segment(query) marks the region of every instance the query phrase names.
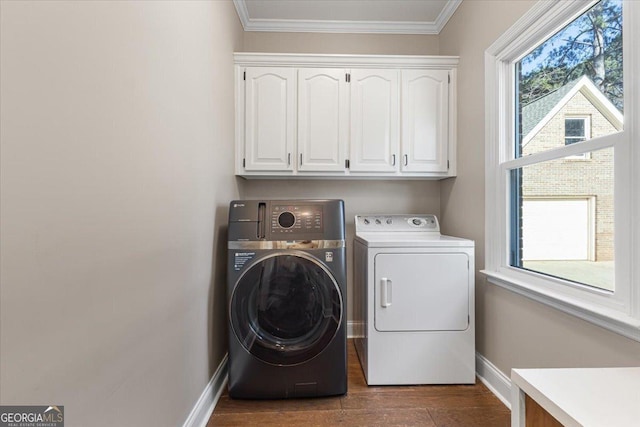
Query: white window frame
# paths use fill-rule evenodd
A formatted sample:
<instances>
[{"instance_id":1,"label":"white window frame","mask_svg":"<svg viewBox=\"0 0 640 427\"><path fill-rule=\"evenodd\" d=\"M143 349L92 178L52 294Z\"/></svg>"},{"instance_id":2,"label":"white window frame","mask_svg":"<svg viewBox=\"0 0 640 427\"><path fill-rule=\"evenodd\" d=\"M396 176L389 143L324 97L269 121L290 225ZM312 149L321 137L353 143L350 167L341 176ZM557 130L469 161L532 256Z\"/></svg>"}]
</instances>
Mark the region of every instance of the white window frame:
<instances>
[{"instance_id":1,"label":"white window frame","mask_svg":"<svg viewBox=\"0 0 640 427\"><path fill-rule=\"evenodd\" d=\"M640 191L640 168L631 166L640 165L640 85L636 77L640 72L640 2L623 0L624 31L623 35L624 81L624 131L520 158L514 158L515 146L515 64L534 48L594 5L598 1L570 0L553 0L538 2L485 52L485 125L486 165L485 178L486 192L485 246L486 256L484 273L490 282L640 342ZM586 153L615 146L615 265L616 289L613 293L510 266L509 170L540 162Z\"/></svg>"}]
</instances>

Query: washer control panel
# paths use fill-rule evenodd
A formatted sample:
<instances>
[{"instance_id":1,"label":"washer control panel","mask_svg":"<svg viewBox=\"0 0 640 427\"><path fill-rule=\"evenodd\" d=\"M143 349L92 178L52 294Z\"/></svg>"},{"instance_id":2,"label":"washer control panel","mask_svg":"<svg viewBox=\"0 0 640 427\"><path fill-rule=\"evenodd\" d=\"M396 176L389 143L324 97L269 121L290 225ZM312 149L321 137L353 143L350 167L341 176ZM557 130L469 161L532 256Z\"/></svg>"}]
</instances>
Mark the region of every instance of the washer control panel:
<instances>
[{"instance_id":1,"label":"washer control panel","mask_svg":"<svg viewBox=\"0 0 640 427\"><path fill-rule=\"evenodd\" d=\"M272 207L270 225L272 235L284 235L306 232L318 233L323 231L323 210L321 205L311 205L307 206L301 205L276 205Z\"/></svg>"},{"instance_id":2,"label":"washer control panel","mask_svg":"<svg viewBox=\"0 0 640 427\"><path fill-rule=\"evenodd\" d=\"M389 215L356 215L355 220L356 232L371 232L375 231L388 232L440 232L438 220L436 216L431 214L421 215L411 215L391 214Z\"/></svg>"}]
</instances>

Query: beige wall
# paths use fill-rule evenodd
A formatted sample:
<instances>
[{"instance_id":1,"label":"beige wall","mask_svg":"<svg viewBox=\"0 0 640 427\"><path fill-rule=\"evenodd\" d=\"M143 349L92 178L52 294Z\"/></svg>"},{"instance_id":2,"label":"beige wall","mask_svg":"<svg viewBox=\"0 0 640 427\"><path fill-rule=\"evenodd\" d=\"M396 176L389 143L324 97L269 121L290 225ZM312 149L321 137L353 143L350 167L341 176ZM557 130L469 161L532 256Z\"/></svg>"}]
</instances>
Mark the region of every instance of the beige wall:
<instances>
[{"instance_id":1,"label":"beige wall","mask_svg":"<svg viewBox=\"0 0 640 427\"><path fill-rule=\"evenodd\" d=\"M484 51L506 30L533 5L533 1L467 1L463 2L439 36L440 55L460 55L458 97L458 177L444 181L441 190L441 221L445 232L476 240L476 267L482 269L484 264ZM482 275L477 274L477 350L508 375L513 367L599 366L636 365L640 364L640 344L492 285Z\"/></svg>"},{"instance_id":2,"label":"beige wall","mask_svg":"<svg viewBox=\"0 0 640 427\"><path fill-rule=\"evenodd\" d=\"M375 180L369 181L297 180L247 180L242 183L241 194L243 198L252 199L303 198L336 198L345 200L347 231L348 306L347 312L348 320L353 320L352 270L352 249L354 218L356 214L371 213L440 213L440 184L436 181L389 181ZM438 53L438 36L371 35L353 34L268 33L245 32L244 51L249 52L337 53L366 54L411 54L434 55Z\"/></svg>"},{"instance_id":3,"label":"beige wall","mask_svg":"<svg viewBox=\"0 0 640 427\"><path fill-rule=\"evenodd\" d=\"M395 35L373 34L340 34L318 33L283 33L261 32L245 32L243 52L306 53L357 54L385 54L438 55L438 35Z\"/></svg>"},{"instance_id":4,"label":"beige wall","mask_svg":"<svg viewBox=\"0 0 640 427\"><path fill-rule=\"evenodd\" d=\"M232 2L76 2L1 2L1 207L0 398L2 404L64 404L68 426L176 426L184 422L226 351L224 227L229 200L238 196L238 185L232 171L234 138L232 52L241 49L242 31Z\"/></svg>"},{"instance_id":5,"label":"beige wall","mask_svg":"<svg viewBox=\"0 0 640 427\"><path fill-rule=\"evenodd\" d=\"M225 291L225 229L228 201L234 198L343 198L346 203L350 244L354 213L440 213L445 232L477 240L477 267L484 266L484 179L483 51L534 2L465 1L440 36L420 36L242 33L232 2L0 2L0 130L1 134L0 221L0 404L53 403L65 405L68 425L107 426L116 422L132 425L181 425L226 352ZM448 54L461 56L459 86L459 178L442 181L246 181L233 177L233 51L394 54ZM478 278L478 349L506 373L514 366L624 365L639 364L640 345L491 285Z\"/></svg>"}]
</instances>

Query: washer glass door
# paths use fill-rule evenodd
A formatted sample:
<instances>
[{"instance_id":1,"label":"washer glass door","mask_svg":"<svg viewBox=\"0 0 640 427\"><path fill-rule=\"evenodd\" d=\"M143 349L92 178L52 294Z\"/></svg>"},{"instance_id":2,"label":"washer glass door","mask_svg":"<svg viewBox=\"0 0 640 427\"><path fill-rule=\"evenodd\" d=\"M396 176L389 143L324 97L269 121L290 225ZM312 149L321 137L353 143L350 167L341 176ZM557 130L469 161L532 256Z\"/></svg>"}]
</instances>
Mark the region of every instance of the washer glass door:
<instances>
[{"instance_id":1,"label":"washer glass door","mask_svg":"<svg viewBox=\"0 0 640 427\"><path fill-rule=\"evenodd\" d=\"M316 259L303 252L286 251L272 254L256 261L245 271L236 284L230 302L229 313L233 331L244 347L255 356L268 363L278 365L295 365L306 361L318 355L331 342L339 327L342 315L342 298L338 284L326 267Z\"/></svg>"}]
</instances>

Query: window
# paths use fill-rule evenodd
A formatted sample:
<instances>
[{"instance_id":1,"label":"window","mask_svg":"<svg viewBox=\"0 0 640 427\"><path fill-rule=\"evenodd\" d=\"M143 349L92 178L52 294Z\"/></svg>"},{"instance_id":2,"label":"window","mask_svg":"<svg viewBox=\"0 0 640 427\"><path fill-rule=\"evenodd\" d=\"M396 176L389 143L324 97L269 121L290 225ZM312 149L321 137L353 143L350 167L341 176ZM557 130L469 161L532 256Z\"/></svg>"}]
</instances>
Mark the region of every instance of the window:
<instances>
[{"instance_id":1,"label":"window","mask_svg":"<svg viewBox=\"0 0 640 427\"><path fill-rule=\"evenodd\" d=\"M574 143L586 141L589 137L590 129L589 117L566 117L564 127L564 141L565 145L569 145Z\"/></svg>"},{"instance_id":2,"label":"window","mask_svg":"<svg viewBox=\"0 0 640 427\"><path fill-rule=\"evenodd\" d=\"M640 84L623 76L636 76L640 70L640 32L633 23L640 22L640 3L617 0L586 2L540 2L486 51L487 124L486 129L486 248L485 273L491 282L640 341L640 236L636 224L640 223L640 195L632 188L640 188L640 175L632 165L640 164L640 151L637 128L640 123Z\"/></svg>"},{"instance_id":3,"label":"window","mask_svg":"<svg viewBox=\"0 0 640 427\"><path fill-rule=\"evenodd\" d=\"M574 143L586 141L591 138L591 117L586 116L584 117L565 117L564 142L565 145L569 145ZM581 154L570 156L566 159L571 160L590 160L591 156L590 153L581 153ZM602 116L597 115L598 119L602 121Z\"/></svg>"}]
</instances>

